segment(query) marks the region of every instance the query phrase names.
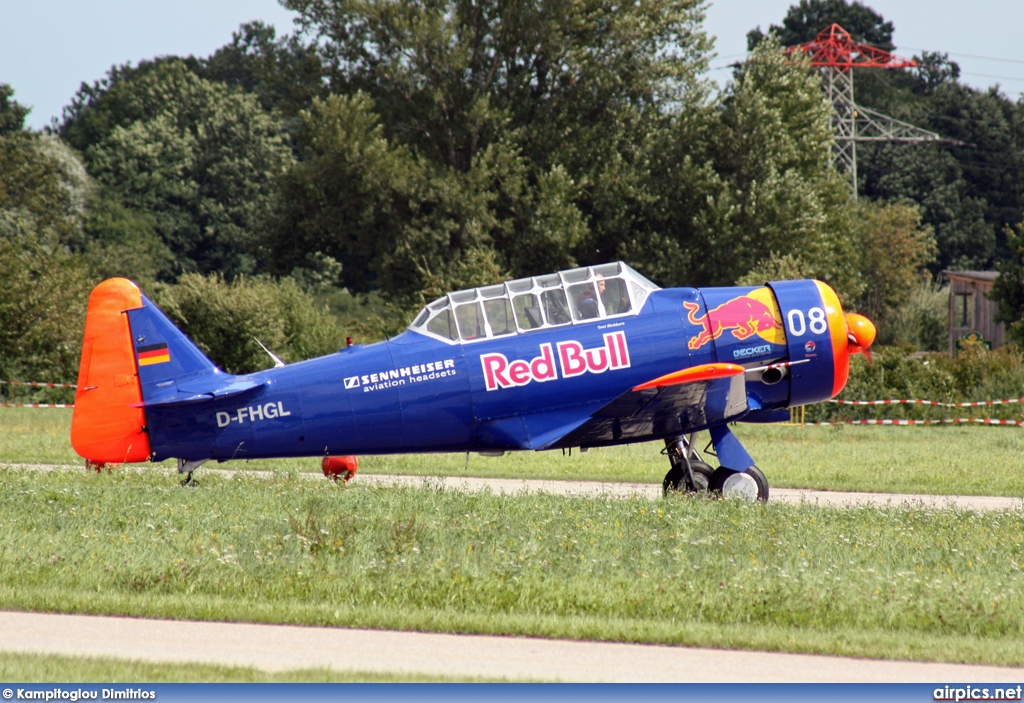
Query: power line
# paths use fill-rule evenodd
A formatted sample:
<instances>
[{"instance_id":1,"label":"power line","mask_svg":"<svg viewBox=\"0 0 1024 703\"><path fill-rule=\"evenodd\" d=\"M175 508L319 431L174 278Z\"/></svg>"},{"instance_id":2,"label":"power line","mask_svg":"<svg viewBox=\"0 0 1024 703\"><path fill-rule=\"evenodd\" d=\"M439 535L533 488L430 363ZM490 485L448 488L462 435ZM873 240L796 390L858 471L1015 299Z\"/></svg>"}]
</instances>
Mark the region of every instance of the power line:
<instances>
[{"instance_id":1,"label":"power line","mask_svg":"<svg viewBox=\"0 0 1024 703\"><path fill-rule=\"evenodd\" d=\"M959 56L969 58L988 60L1010 63L1024 64L1024 60L1011 59L991 57L953 52L931 52L931 50L911 47L900 47L905 50L938 53L946 53L951 56Z\"/></svg>"},{"instance_id":2,"label":"power line","mask_svg":"<svg viewBox=\"0 0 1024 703\"><path fill-rule=\"evenodd\" d=\"M1018 77L1001 76L997 75L979 73L969 72L961 72L961 76L962 75L991 78L1003 80L1015 81L1020 82L1024 82L1024 78Z\"/></svg>"}]
</instances>

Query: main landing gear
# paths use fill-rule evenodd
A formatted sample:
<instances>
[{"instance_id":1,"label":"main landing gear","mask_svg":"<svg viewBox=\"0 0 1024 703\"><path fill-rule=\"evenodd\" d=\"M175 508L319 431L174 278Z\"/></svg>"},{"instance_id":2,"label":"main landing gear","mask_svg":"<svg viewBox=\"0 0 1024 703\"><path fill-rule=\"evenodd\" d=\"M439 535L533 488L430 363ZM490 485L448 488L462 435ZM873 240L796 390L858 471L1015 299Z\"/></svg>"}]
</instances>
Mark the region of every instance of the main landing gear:
<instances>
[{"instance_id":1,"label":"main landing gear","mask_svg":"<svg viewBox=\"0 0 1024 703\"><path fill-rule=\"evenodd\" d=\"M665 452L669 458L671 466L663 481L663 494L675 492L695 493L707 491L714 471L710 465L704 462L692 442L694 435L669 438L665 440L666 447Z\"/></svg>"},{"instance_id":2,"label":"main landing gear","mask_svg":"<svg viewBox=\"0 0 1024 703\"><path fill-rule=\"evenodd\" d=\"M663 492L666 496L671 493L708 493L717 494L724 498L739 498L747 500L767 500L769 493L768 482L762 471L752 464L744 471L738 471L721 466L715 470L705 462L693 443L695 435L667 438L665 452L669 458L671 466L663 481Z\"/></svg>"}]
</instances>

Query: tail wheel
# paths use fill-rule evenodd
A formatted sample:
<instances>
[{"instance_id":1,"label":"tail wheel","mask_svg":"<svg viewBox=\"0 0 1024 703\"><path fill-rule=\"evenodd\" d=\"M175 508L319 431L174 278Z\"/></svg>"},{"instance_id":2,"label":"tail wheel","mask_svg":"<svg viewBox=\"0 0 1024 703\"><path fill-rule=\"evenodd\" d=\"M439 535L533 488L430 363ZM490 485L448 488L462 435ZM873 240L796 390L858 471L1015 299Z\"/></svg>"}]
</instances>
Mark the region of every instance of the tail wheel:
<instances>
[{"instance_id":1,"label":"tail wheel","mask_svg":"<svg viewBox=\"0 0 1024 703\"><path fill-rule=\"evenodd\" d=\"M708 491L720 493L724 498L739 498L751 501L758 500L767 501L769 496L769 488L767 479L761 470L756 466L752 466L745 471L738 472L721 466L713 472L708 483Z\"/></svg>"},{"instance_id":2,"label":"tail wheel","mask_svg":"<svg viewBox=\"0 0 1024 703\"><path fill-rule=\"evenodd\" d=\"M690 466L695 486L698 492L704 492L708 490L711 478L714 473L714 469L706 463L691 459ZM684 477L684 466L675 466L667 473L663 482L663 490L665 494L672 492L687 492Z\"/></svg>"}]
</instances>

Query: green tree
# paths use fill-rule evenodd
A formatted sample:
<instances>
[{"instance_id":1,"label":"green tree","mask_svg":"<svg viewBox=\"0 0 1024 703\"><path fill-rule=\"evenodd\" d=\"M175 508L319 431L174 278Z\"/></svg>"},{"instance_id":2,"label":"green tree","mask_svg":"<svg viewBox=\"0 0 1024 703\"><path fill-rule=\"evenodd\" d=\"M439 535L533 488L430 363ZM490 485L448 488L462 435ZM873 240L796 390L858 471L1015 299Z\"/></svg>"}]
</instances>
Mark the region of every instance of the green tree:
<instances>
[{"instance_id":1,"label":"green tree","mask_svg":"<svg viewBox=\"0 0 1024 703\"><path fill-rule=\"evenodd\" d=\"M0 303L0 378L33 381L74 382L78 364L85 307L89 286L86 268L81 260L69 254L57 241L52 232L41 230L37 219L24 209L0 207Z\"/></svg>"},{"instance_id":2,"label":"green tree","mask_svg":"<svg viewBox=\"0 0 1024 703\"><path fill-rule=\"evenodd\" d=\"M273 361L261 347L261 343L287 363L328 354L338 349L344 341L343 334L326 310L317 307L310 296L302 292L293 280L286 278L276 282L265 278L238 277L230 284L218 275L185 274L177 285L164 285L153 290L154 301L214 362L229 373L246 373L274 366Z\"/></svg>"},{"instance_id":3,"label":"green tree","mask_svg":"<svg viewBox=\"0 0 1024 703\"><path fill-rule=\"evenodd\" d=\"M90 277L96 281L114 277L124 277L135 281L145 288L157 281L160 273L172 268L172 254L156 233L154 218L146 213L125 207L116 196L100 188L95 188L90 196L81 230L81 236L72 242L72 250L81 254L90 272Z\"/></svg>"},{"instance_id":4,"label":"green tree","mask_svg":"<svg viewBox=\"0 0 1024 703\"><path fill-rule=\"evenodd\" d=\"M1024 235L1024 225L1019 224L1006 233L1009 245L1015 255L1004 259L997 264L999 274L988 297L997 304L996 321L1005 323L1007 336L1019 346L1024 348Z\"/></svg>"},{"instance_id":5,"label":"green tree","mask_svg":"<svg viewBox=\"0 0 1024 703\"><path fill-rule=\"evenodd\" d=\"M0 136L5 136L24 130L24 120L30 109L17 103L13 98L14 91L9 84L0 83Z\"/></svg>"},{"instance_id":6,"label":"green tree","mask_svg":"<svg viewBox=\"0 0 1024 703\"><path fill-rule=\"evenodd\" d=\"M737 285L753 286L762 285L767 282L785 280L812 278L815 274L809 264L797 255L793 254L780 255L776 252L772 252L758 263L755 267L735 281Z\"/></svg>"},{"instance_id":7,"label":"green tree","mask_svg":"<svg viewBox=\"0 0 1024 703\"><path fill-rule=\"evenodd\" d=\"M417 185L425 176L420 162L403 146L387 140L368 96L358 93L352 97L331 96L325 101L315 100L309 110L301 113L302 125L299 142L300 161L280 179L274 212L266 224L266 243L271 270L282 276L297 268L306 268L314 255L325 254L344 263L341 273L344 285L361 293L378 285L380 259L397 246L397 237L404 224L411 219L415 205L412 199Z\"/></svg>"},{"instance_id":8,"label":"green tree","mask_svg":"<svg viewBox=\"0 0 1024 703\"><path fill-rule=\"evenodd\" d=\"M380 0L287 0L286 6L298 12L304 28L319 39L335 92L362 90L372 97L388 132L434 161L466 171L479 151L507 128L520 131L524 155L544 167L557 160L570 167L565 154L607 136L620 134L623 111L642 111L684 98L706 65L707 40L698 26L702 15L698 0L648 0L617 6L596 0L579 3L562 0L546 3L449 0L433 3Z\"/></svg>"},{"instance_id":9,"label":"green tree","mask_svg":"<svg viewBox=\"0 0 1024 703\"><path fill-rule=\"evenodd\" d=\"M275 180L291 162L290 150L283 140L281 122L261 109L253 97L200 78L182 61L161 61L136 72L126 68L112 70L107 83L82 91L60 130L83 150L89 172L127 207L152 215L156 232L174 256L174 269L160 272L169 278L183 271L220 272L228 278L257 269L254 232L259 217L268 204Z\"/></svg>"},{"instance_id":10,"label":"green tree","mask_svg":"<svg viewBox=\"0 0 1024 703\"><path fill-rule=\"evenodd\" d=\"M996 254L997 240L993 225L986 220L987 203L983 198L968 196L969 185L964 178L961 165L945 146L923 145L884 144L863 149L864 155L858 157L861 161L861 195L881 201L911 200L919 205L923 223L934 229L938 255L931 267L933 274L945 269L985 269L990 267Z\"/></svg>"},{"instance_id":11,"label":"green tree","mask_svg":"<svg viewBox=\"0 0 1024 703\"><path fill-rule=\"evenodd\" d=\"M830 106L823 97L818 76L805 65L789 61L773 39L760 43L729 89L721 115L722 127L713 149L716 168L727 188L720 222L705 230L694 244L703 253L695 265L702 283L728 284L755 267L768 254L797 256L819 277L835 286L845 297L855 297L862 287L857 275L853 225L847 210L848 190L830 164L832 134L829 125Z\"/></svg>"},{"instance_id":12,"label":"green tree","mask_svg":"<svg viewBox=\"0 0 1024 703\"><path fill-rule=\"evenodd\" d=\"M859 193L869 198L889 201L912 200L921 207L922 223L933 227L939 252L931 267L933 274L945 268L990 268L998 258L1014 256L1002 233L1024 219L1024 106L1004 96L997 87L980 91L959 83L960 68L942 52L924 52L916 58L917 68L900 70L859 70L855 72L855 103L935 132L947 140L940 144L862 144L858 146ZM890 51L893 25L868 6L846 0L802 0L790 7L781 27L773 24L770 31L785 45L807 41L828 24L839 23L858 40ZM760 41L760 29L750 33L750 42Z\"/></svg>"},{"instance_id":13,"label":"green tree","mask_svg":"<svg viewBox=\"0 0 1024 703\"><path fill-rule=\"evenodd\" d=\"M857 309L874 321L881 334L881 341L885 342L889 325L902 305L908 300L921 279L921 272L932 260L935 254L934 236L930 227L922 224L920 210L915 204L907 202L887 204L860 202L855 210L861 256L861 279L865 284L864 291L856 305Z\"/></svg>"},{"instance_id":14,"label":"green tree","mask_svg":"<svg viewBox=\"0 0 1024 703\"><path fill-rule=\"evenodd\" d=\"M701 5L694 0L645 0L625 7L597 1L537 5L524 2L393 3L389 1L295 0L287 5L299 13L306 31L317 40L334 92L368 96L390 159L402 157L415 178L364 198L365 207L350 203L344 208L398 219L378 264L354 273L348 259L323 250L346 264L345 284L365 275L373 284L417 300L413 291L490 279L503 274L524 275L614 256L659 194L651 190L647 165L671 127L670 113L701 105L707 93L698 76L706 65L707 42L699 27ZM315 133L323 107L314 107L303 128Z\"/></svg>"},{"instance_id":15,"label":"green tree","mask_svg":"<svg viewBox=\"0 0 1024 703\"><path fill-rule=\"evenodd\" d=\"M23 120L28 111L14 101L10 87L0 83L0 292L0 378L22 380L73 381L78 361L84 304L88 290L87 270L80 258L71 254L66 244L80 232L88 182L78 157L58 139L25 130Z\"/></svg>"},{"instance_id":16,"label":"green tree","mask_svg":"<svg viewBox=\"0 0 1024 703\"><path fill-rule=\"evenodd\" d=\"M984 218L996 232L996 257L1011 256L1012 251L1003 235L1007 227L1018 224L1024 216L1024 105L1009 99L995 87L983 92L955 83L948 83L938 87L930 97L929 109L930 126L959 143L950 147L951 153L958 161L966 183L965 194L984 205Z\"/></svg>"},{"instance_id":17,"label":"green tree","mask_svg":"<svg viewBox=\"0 0 1024 703\"><path fill-rule=\"evenodd\" d=\"M222 83L256 95L264 109L278 111L288 118L296 118L300 110L308 108L314 97L326 98L327 90L323 77L325 71L316 47L304 44L297 35L286 35L278 38L276 28L258 21L243 24L233 35L231 42L220 48L207 58L199 60L193 70L200 76L208 80Z\"/></svg>"},{"instance_id":18,"label":"green tree","mask_svg":"<svg viewBox=\"0 0 1024 703\"><path fill-rule=\"evenodd\" d=\"M53 238L53 243L66 242L75 236L81 225L88 186L88 180L76 155L56 138L23 131L0 136L0 209L17 209L34 220L34 229L45 232Z\"/></svg>"},{"instance_id":19,"label":"green tree","mask_svg":"<svg viewBox=\"0 0 1024 703\"><path fill-rule=\"evenodd\" d=\"M569 197L572 187L563 169L554 169L531 184L526 163L508 145L492 144L482 152L467 173L429 162L395 140L388 140L369 97L359 92L351 97L331 96L302 113L303 125L299 142L301 162L282 178L277 208L269 222L266 240L274 272L281 274L304 267L321 254L345 262L340 281L353 291L362 292L380 288L407 307L418 307L427 298L458 288L493 282L506 274L495 247L508 246L508 261L524 268L564 263L571 239L586 231Z\"/></svg>"},{"instance_id":20,"label":"green tree","mask_svg":"<svg viewBox=\"0 0 1024 703\"><path fill-rule=\"evenodd\" d=\"M835 22L850 33L854 41L865 43L889 51L893 50L892 38L894 26L873 9L857 1L839 0L800 0L799 4L791 5L781 25L771 25L767 34L775 36L782 46L791 46L813 40L819 32ZM758 27L747 34L748 50L752 51L766 35Z\"/></svg>"}]
</instances>

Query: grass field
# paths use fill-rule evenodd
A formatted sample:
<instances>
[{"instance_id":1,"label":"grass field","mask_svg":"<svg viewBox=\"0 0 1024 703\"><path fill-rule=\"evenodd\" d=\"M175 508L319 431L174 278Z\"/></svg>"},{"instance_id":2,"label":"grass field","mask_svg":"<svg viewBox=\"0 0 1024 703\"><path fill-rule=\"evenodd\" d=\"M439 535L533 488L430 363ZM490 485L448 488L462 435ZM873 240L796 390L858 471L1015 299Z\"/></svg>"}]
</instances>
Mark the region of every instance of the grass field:
<instances>
[{"instance_id":1,"label":"grass field","mask_svg":"<svg viewBox=\"0 0 1024 703\"><path fill-rule=\"evenodd\" d=\"M481 680L417 675L399 675L370 672L340 672L327 669L312 669L270 673L245 667L226 667L194 664L180 665L116 660L118 659L11 653L4 653L0 660L0 681L15 682L41 682L168 683L395 683L414 682L460 682Z\"/></svg>"},{"instance_id":2,"label":"grass field","mask_svg":"<svg viewBox=\"0 0 1024 703\"><path fill-rule=\"evenodd\" d=\"M1024 511L985 514L901 507L836 509L807 505L754 505L681 498L663 501L460 494L443 490L385 489L297 479L296 472L319 472L318 460L230 462L226 468L274 470L275 478L203 476L200 490L182 489L164 474L73 470L45 472L0 468L0 607L5 609L529 635L1024 666ZM736 431L775 486L861 491L1024 496L1024 432L1006 427L858 427L830 428L738 425ZM518 453L499 458L458 455L360 457L362 473L567 479L660 483L667 467L659 445L652 443L585 452ZM71 666L66 680L320 680L406 680L310 671L275 678L247 669L181 667L27 655L3 658L0 678L56 681L58 667ZM0 408L0 464L35 463L82 466L69 444L70 410Z\"/></svg>"},{"instance_id":3,"label":"grass field","mask_svg":"<svg viewBox=\"0 0 1024 703\"><path fill-rule=\"evenodd\" d=\"M772 486L829 490L981 495L1024 496L1024 430L1011 427L962 426L864 427L813 427L738 425L735 430L766 474ZM657 442L564 455L560 452L522 452L491 458L465 454L360 457L360 471L369 473L559 479L660 483L669 465ZM70 409L0 408L0 463L18 462L81 465L83 460L72 451L69 440ZM222 467L301 471L320 471L317 459L226 462Z\"/></svg>"},{"instance_id":4,"label":"grass field","mask_svg":"<svg viewBox=\"0 0 1024 703\"><path fill-rule=\"evenodd\" d=\"M1024 665L1024 511L990 513L898 507L833 509L811 505L763 505L681 498L662 501L522 495L463 494L451 491L342 486L283 474L273 478L207 476L201 489L186 490L153 473L4 470L0 470L0 608L6 609L524 635L747 648L860 656Z\"/></svg>"}]
</instances>

